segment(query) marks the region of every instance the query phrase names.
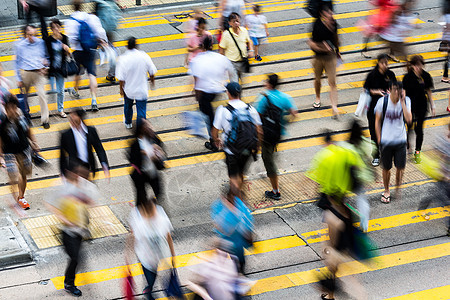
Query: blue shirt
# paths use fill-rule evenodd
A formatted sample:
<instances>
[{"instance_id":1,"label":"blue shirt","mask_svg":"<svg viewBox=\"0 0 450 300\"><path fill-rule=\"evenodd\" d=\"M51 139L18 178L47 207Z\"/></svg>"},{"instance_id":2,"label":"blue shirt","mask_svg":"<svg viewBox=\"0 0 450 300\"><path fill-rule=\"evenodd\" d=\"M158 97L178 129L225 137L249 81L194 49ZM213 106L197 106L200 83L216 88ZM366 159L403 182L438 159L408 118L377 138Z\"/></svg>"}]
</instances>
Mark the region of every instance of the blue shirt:
<instances>
[{"instance_id":1,"label":"blue shirt","mask_svg":"<svg viewBox=\"0 0 450 300\"><path fill-rule=\"evenodd\" d=\"M18 81L22 81L20 70L36 70L41 69L45 67L44 63L44 59L48 59L45 43L43 40L35 37L33 37L33 43L30 43L29 40L24 38L19 41L15 43L15 50L16 60L15 66L16 76Z\"/></svg>"},{"instance_id":2,"label":"blue shirt","mask_svg":"<svg viewBox=\"0 0 450 300\"><path fill-rule=\"evenodd\" d=\"M278 107L284 112L288 112L292 109L293 110L298 110L294 103L291 96L287 95L287 94L275 89L273 90L266 90L265 93L269 98L272 104ZM263 114L265 113L266 108L268 104L267 99L263 94L258 96L256 107L258 113ZM287 122L285 118L282 118L282 136L286 133L284 126Z\"/></svg>"}]
</instances>

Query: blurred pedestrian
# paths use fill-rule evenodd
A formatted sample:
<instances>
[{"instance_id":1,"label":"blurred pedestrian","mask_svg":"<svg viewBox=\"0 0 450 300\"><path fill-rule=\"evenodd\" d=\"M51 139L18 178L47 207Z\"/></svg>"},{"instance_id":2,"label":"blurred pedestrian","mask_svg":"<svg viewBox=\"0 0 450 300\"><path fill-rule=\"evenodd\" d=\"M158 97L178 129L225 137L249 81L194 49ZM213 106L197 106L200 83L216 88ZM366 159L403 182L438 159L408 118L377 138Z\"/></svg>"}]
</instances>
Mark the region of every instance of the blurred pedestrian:
<instances>
[{"instance_id":1,"label":"blurred pedestrian","mask_svg":"<svg viewBox=\"0 0 450 300\"><path fill-rule=\"evenodd\" d=\"M3 76L3 67L1 63L0 64L0 87L8 91L12 89L12 82L7 77Z\"/></svg>"},{"instance_id":2,"label":"blurred pedestrian","mask_svg":"<svg viewBox=\"0 0 450 300\"><path fill-rule=\"evenodd\" d=\"M320 9L320 17L314 22L312 33L312 38L308 40L308 44L314 53L314 56L312 61L315 77L314 85L316 98L313 104L314 108L321 108L321 77L324 70L327 75L328 81L330 88L330 98L333 114L333 118L337 118L339 113L337 107L338 98L336 82L336 76L337 60L340 56L339 47L339 41L337 31L337 24L333 16L333 13L329 6L324 4Z\"/></svg>"},{"instance_id":3,"label":"blurred pedestrian","mask_svg":"<svg viewBox=\"0 0 450 300\"><path fill-rule=\"evenodd\" d=\"M4 160L9 179L9 183L11 186L11 192L14 199L22 208L26 210L30 208L30 204L26 201L24 196L27 185L27 176L31 174L32 170L31 153L32 149L37 152L40 150L33 134L28 126L27 121L18 109L19 105L17 98L10 93L6 98L5 109L5 117L0 124L0 155Z\"/></svg>"},{"instance_id":4,"label":"blurred pedestrian","mask_svg":"<svg viewBox=\"0 0 450 300\"><path fill-rule=\"evenodd\" d=\"M189 19L188 21L184 23L184 31L186 34L187 39L191 34L195 34L197 32L197 28L198 20L204 16L202 12L199 8L195 7L191 10L194 11L189 15ZM187 69L189 66L189 62L190 52L187 52L185 56L184 65Z\"/></svg>"},{"instance_id":5,"label":"blurred pedestrian","mask_svg":"<svg viewBox=\"0 0 450 300\"><path fill-rule=\"evenodd\" d=\"M66 166L64 183L56 193L52 193L47 203L49 210L55 214L62 223L62 241L65 250L70 259L65 272L64 285L65 291L74 296L79 297L83 294L75 285L76 270L80 260L80 252L83 239L89 237L89 218L88 207L93 206L95 202L99 197L99 193L97 187L86 179L90 171L78 163L80 162L71 160Z\"/></svg>"},{"instance_id":6,"label":"blurred pedestrian","mask_svg":"<svg viewBox=\"0 0 450 300\"><path fill-rule=\"evenodd\" d=\"M20 0L21 3L26 14L25 16L26 24L32 24L32 16L33 12L37 14L42 28L44 28L46 23L44 17L51 17L57 15L57 0Z\"/></svg>"},{"instance_id":7,"label":"blurred pedestrian","mask_svg":"<svg viewBox=\"0 0 450 300\"><path fill-rule=\"evenodd\" d=\"M207 126L210 137L209 141L205 142L205 147L210 150L214 151L218 150L211 136L211 127L213 126L214 116L214 111L211 103L212 103L219 94L225 92L224 81L229 78L231 82L238 80L233 67L229 59L224 56L212 51L213 42L211 36L208 36L203 39L201 46L201 52L191 61L190 68L190 73L194 78L195 83L194 87L196 99L198 101L200 111L208 117L209 123Z\"/></svg>"},{"instance_id":8,"label":"blurred pedestrian","mask_svg":"<svg viewBox=\"0 0 450 300\"><path fill-rule=\"evenodd\" d=\"M64 110L64 91L65 93L64 84L64 73L63 68L65 67L67 55L70 55L70 48L67 36L62 33L62 23L57 19L53 19L50 24L50 27L52 31L52 35L48 36L47 28L42 28L43 38L46 43L47 51L49 58L49 72L50 82L56 82L57 100L58 113L61 118L66 118L67 116Z\"/></svg>"},{"instance_id":9,"label":"blurred pedestrian","mask_svg":"<svg viewBox=\"0 0 450 300\"><path fill-rule=\"evenodd\" d=\"M219 106L216 111L211 134L217 148L224 150L226 158L225 160L231 184L241 188L243 183L243 177L248 165L249 160L252 155L256 161L256 152L258 151L259 143L262 139L262 124L258 113L255 108L240 100L241 92L241 86L236 82L229 82L226 87L229 100L227 106ZM223 131L222 138L218 136L219 130Z\"/></svg>"},{"instance_id":10,"label":"blurred pedestrian","mask_svg":"<svg viewBox=\"0 0 450 300\"><path fill-rule=\"evenodd\" d=\"M38 95L41 112L41 120L42 126L46 129L50 128L49 121L49 114L47 101L47 97L44 86L46 82L47 69L49 65L47 49L43 40L36 37L37 28L31 25L27 25L23 27L24 38L15 43L15 53L16 59L15 70L19 88L24 90L24 94L27 95L30 89L34 85ZM26 106L25 116L29 117L29 108L27 103Z\"/></svg>"},{"instance_id":11,"label":"blurred pedestrian","mask_svg":"<svg viewBox=\"0 0 450 300\"><path fill-rule=\"evenodd\" d=\"M155 203L154 199L149 199L139 203L131 212L129 221L131 232L127 243L126 260L127 266L131 260L132 245L134 244L134 250L137 257L142 266L143 271L147 284L144 293L148 299L153 300L152 291L156 279L158 267L160 260L171 257L170 267L175 268L175 252L171 234L173 228L171 223L163 208Z\"/></svg>"},{"instance_id":12,"label":"blurred pedestrian","mask_svg":"<svg viewBox=\"0 0 450 300\"><path fill-rule=\"evenodd\" d=\"M380 148L381 154L384 191L381 198L381 202L387 204L391 202L390 185L390 171L392 167L392 159L396 168L396 197L398 200L400 196L399 187L402 181L403 174L406 164L406 148L407 136L405 127L405 123L410 124L412 120L411 107L411 100L406 96L401 83L391 83L388 94L378 100L375 108L376 116L375 126L376 130L378 144Z\"/></svg>"},{"instance_id":13,"label":"blurred pedestrian","mask_svg":"<svg viewBox=\"0 0 450 300\"><path fill-rule=\"evenodd\" d=\"M189 34L186 43L187 41L187 49L189 54L188 58L188 62L191 62L193 58L195 58L197 54L201 52L202 51L202 47L203 41L206 37L212 38L212 37L211 33L207 31L207 23L205 19L200 17L197 21L196 31L192 33Z\"/></svg>"},{"instance_id":14,"label":"blurred pedestrian","mask_svg":"<svg viewBox=\"0 0 450 300\"><path fill-rule=\"evenodd\" d=\"M161 193L161 180L158 171L164 169L164 161L166 157L166 153L163 149L164 145L158 136L157 136L148 120L143 119L136 127L135 140L132 144L128 153L128 158L133 169L131 176L136 189L136 205L147 200L146 183L148 183L152 187L155 198L159 201Z\"/></svg>"},{"instance_id":15,"label":"blurred pedestrian","mask_svg":"<svg viewBox=\"0 0 450 300\"><path fill-rule=\"evenodd\" d=\"M254 14L248 15L245 20L250 37L254 46L255 54L255 59L260 62L262 59L259 52L260 45L265 42L266 42L269 35L267 19L264 15L261 14L261 6L256 3L253 7Z\"/></svg>"},{"instance_id":16,"label":"blurred pedestrian","mask_svg":"<svg viewBox=\"0 0 450 300\"><path fill-rule=\"evenodd\" d=\"M372 155L373 157L372 166L377 167L380 163L380 157L379 146L376 133L375 126L375 112L374 110L379 98L387 94L390 83L396 83L397 81L395 75L388 67L389 57L385 54L380 54L377 59L377 64L373 70L369 73L365 81L363 88L368 91L371 97L370 105L367 111L367 116L369 128L370 136L372 140L375 144Z\"/></svg>"},{"instance_id":17,"label":"blurred pedestrian","mask_svg":"<svg viewBox=\"0 0 450 300\"><path fill-rule=\"evenodd\" d=\"M443 0L443 14L445 25L443 26L442 41L441 45L446 46L442 50L447 53L447 59L445 60L443 72L443 76L441 80L441 81L446 83L450 83L450 81L448 77L448 73L450 58L450 0Z\"/></svg>"},{"instance_id":18,"label":"blurred pedestrian","mask_svg":"<svg viewBox=\"0 0 450 300\"><path fill-rule=\"evenodd\" d=\"M406 38L408 38L410 33L413 29L417 27L415 23L416 19L411 10L412 9L413 1L409 0L405 0L405 1L400 7L394 14L391 24L384 29L379 35L382 39L388 42L389 50L389 56L392 61L396 62L403 61L407 61L407 54L405 42Z\"/></svg>"},{"instance_id":19,"label":"blurred pedestrian","mask_svg":"<svg viewBox=\"0 0 450 300\"><path fill-rule=\"evenodd\" d=\"M106 178L110 177L109 166L106 154L96 129L92 126L88 126L84 123L84 119L86 112L80 108L76 108L70 112L69 117L70 128L63 132L62 133L60 139L60 169L61 175L65 175L65 170L70 160L78 161L81 165L89 170L95 177L96 169L96 163L93 152L94 149L101 164Z\"/></svg>"},{"instance_id":20,"label":"blurred pedestrian","mask_svg":"<svg viewBox=\"0 0 450 300\"><path fill-rule=\"evenodd\" d=\"M231 183L229 189L224 192L211 206L211 215L214 225L214 229L216 234L220 240L223 250L237 257L236 265L239 273L244 274L245 262L244 249L252 246L253 242L254 221L250 211L240 198L240 192L239 187Z\"/></svg>"},{"instance_id":21,"label":"blurred pedestrian","mask_svg":"<svg viewBox=\"0 0 450 300\"><path fill-rule=\"evenodd\" d=\"M229 18L232 13L236 13L241 16L245 16L245 4L244 0L220 0L219 7L219 12L220 16L219 25L222 32L225 32L230 27ZM220 38L219 41L220 43Z\"/></svg>"},{"instance_id":22,"label":"blurred pedestrian","mask_svg":"<svg viewBox=\"0 0 450 300\"><path fill-rule=\"evenodd\" d=\"M262 154L264 165L272 186L272 190L265 191L265 197L275 200L281 200L281 195L278 182L277 167L276 168L274 153L282 135L285 134L285 128L286 120L284 117L285 113L289 113L294 119L297 114L297 109L293 102L292 98L288 95L278 90L279 78L277 74L270 74L265 82L266 91L261 94L258 98L258 102L256 108L261 117L263 133Z\"/></svg>"},{"instance_id":23,"label":"blurred pedestrian","mask_svg":"<svg viewBox=\"0 0 450 300\"><path fill-rule=\"evenodd\" d=\"M421 159L420 154L422 147L424 135L423 132L423 127L426 116L429 110L432 116L435 116L435 105L432 96L432 90L434 87L433 80L430 74L426 71L424 69L425 62L422 56L418 55L414 55L410 60L408 73L403 77L403 87L406 93L406 96L410 98L411 102L412 122L411 126L408 126L408 136L407 149L412 151L411 140L412 131L414 130L416 134L415 150L414 155L415 163L420 163Z\"/></svg>"},{"instance_id":24,"label":"blurred pedestrian","mask_svg":"<svg viewBox=\"0 0 450 300\"><path fill-rule=\"evenodd\" d=\"M121 11L118 5L117 0L94 0L95 6L94 12L96 16L100 19L103 29L105 30L108 41L108 46L112 48L115 51L117 51L113 44L115 38L115 34L117 30L121 16ZM116 64L110 63L109 69L106 78L107 81L114 82L116 81L115 74Z\"/></svg>"},{"instance_id":25,"label":"blurred pedestrian","mask_svg":"<svg viewBox=\"0 0 450 300\"><path fill-rule=\"evenodd\" d=\"M232 63L234 67L239 78L242 80L243 73L248 73L249 71L248 59L253 57L254 52L252 43L247 31L244 27L240 26L240 15L233 12L228 16L229 22L229 28L223 33L222 38L219 44L219 53L225 55Z\"/></svg>"},{"instance_id":26,"label":"blurred pedestrian","mask_svg":"<svg viewBox=\"0 0 450 300\"><path fill-rule=\"evenodd\" d=\"M127 51L119 57L116 72L117 78L120 83L120 93L124 100L124 105L125 127L128 129L132 129L133 103L136 102L137 118L137 123L141 122L142 119L146 119L146 108L149 89L148 84L148 76L150 76L150 81L153 88L154 88L154 80L157 70L148 54L137 49L136 38L130 37L128 40Z\"/></svg>"},{"instance_id":27,"label":"blurred pedestrian","mask_svg":"<svg viewBox=\"0 0 450 300\"><path fill-rule=\"evenodd\" d=\"M97 94L96 63L95 65L96 50L99 44L106 47L108 41L105 30L104 30L98 17L94 15L81 11L83 0L73 0L74 13L71 14L70 18L66 21L65 28L71 47L74 49L73 56L78 66L79 70L75 78L74 89L70 91L74 98L79 99L79 82L83 71L82 67L86 70L89 77L89 82L91 97L91 110L95 112L98 111Z\"/></svg>"}]
</instances>

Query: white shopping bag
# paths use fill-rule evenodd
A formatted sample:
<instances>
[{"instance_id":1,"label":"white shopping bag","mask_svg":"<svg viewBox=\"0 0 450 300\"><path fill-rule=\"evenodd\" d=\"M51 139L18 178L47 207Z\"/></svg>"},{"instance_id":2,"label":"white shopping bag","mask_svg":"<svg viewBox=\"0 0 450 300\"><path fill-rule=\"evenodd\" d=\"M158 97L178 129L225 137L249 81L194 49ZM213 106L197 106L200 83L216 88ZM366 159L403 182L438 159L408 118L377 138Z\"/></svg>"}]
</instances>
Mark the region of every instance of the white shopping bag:
<instances>
[{"instance_id":1,"label":"white shopping bag","mask_svg":"<svg viewBox=\"0 0 450 300\"><path fill-rule=\"evenodd\" d=\"M105 64L109 64L111 66L115 66L118 55L117 50L109 44L106 46L99 48L100 66L101 66Z\"/></svg>"},{"instance_id":2,"label":"white shopping bag","mask_svg":"<svg viewBox=\"0 0 450 300\"><path fill-rule=\"evenodd\" d=\"M368 91L367 90L363 90L365 91L361 92L358 102L357 109L356 107L355 115L358 117L360 117L367 114L367 111L370 105L371 97Z\"/></svg>"}]
</instances>

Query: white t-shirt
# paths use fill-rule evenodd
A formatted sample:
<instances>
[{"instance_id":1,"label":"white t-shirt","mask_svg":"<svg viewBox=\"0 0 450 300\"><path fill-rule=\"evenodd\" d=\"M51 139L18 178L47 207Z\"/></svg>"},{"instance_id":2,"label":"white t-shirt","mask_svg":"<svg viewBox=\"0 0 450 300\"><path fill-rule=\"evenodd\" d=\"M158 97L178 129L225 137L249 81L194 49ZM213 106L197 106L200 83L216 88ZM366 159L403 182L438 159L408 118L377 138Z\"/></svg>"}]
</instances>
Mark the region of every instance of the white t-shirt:
<instances>
[{"instance_id":1,"label":"white t-shirt","mask_svg":"<svg viewBox=\"0 0 450 300\"><path fill-rule=\"evenodd\" d=\"M382 39L392 42L403 42L408 37L410 32L414 27L414 23L416 18L411 14L403 14L397 16L394 20L392 24L387 27L380 35Z\"/></svg>"},{"instance_id":2,"label":"white t-shirt","mask_svg":"<svg viewBox=\"0 0 450 300\"><path fill-rule=\"evenodd\" d=\"M195 90L202 91L208 93L221 93L225 91L224 83L227 78L227 73L230 80L235 71L229 59L222 55L211 51L201 52L191 61L190 66L189 74L196 77Z\"/></svg>"},{"instance_id":3,"label":"white t-shirt","mask_svg":"<svg viewBox=\"0 0 450 300\"><path fill-rule=\"evenodd\" d=\"M396 145L406 143L407 139L406 131L403 112L402 106L399 100L395 105L391 100L389 95L389 98L385 116L384 121L382 125L381 138L381 145ZM382 116L383 111L384 97L383 97L378 100L375 110L376 114ZM410 112L411 108L411 102L409 97L405 99L407 108Z\"/></svg>"},{"instance_id":4,"label":"white t-shirt","mask_svg":"<svg viewBox=\"0 0 450 300\"><path fill-rule=\"evenodd\" d=\"M226 141L230 130L232 129L230 123L232 119L232 113L224 106L219 106L216 111L214 120L213 125L216 129L223 131L222 137L222 141ZM239 110L245 110L249 104L237 99L235 99L228 102L234 109ZM260 117L256 109L252 106L250 106L249 111L250 115L253 120L254 124L258 125L262 125ZM224 151L229 154L233 153L226 147L224 147Z\"/></svg>"},{"instance_id":5,"label":"white t-shirt","mask_svg":"<svg viewBox=\"0 0 450 300\"><path fill-rule=\"evenodd\" d=\"M253 15L248 15L246 18L246 24L248 28L248 32L250 37L263 38L267 37L265 28L264 24L267 24L267 18L263 15L257 15L251 14Z\"/></svg>"},{"instance_id":6,"label":"white t-shirt","mask_svg":"<svg viewBox=\"0 0 450 300\"><path fill-rule=\"evenodd\" d=\"M101 24L100 20L97 16L84 12L76 11L71 16L74 20L70 18L65 21L65 29L71 46L74 50L81 51L83 50L79 41L79 30L80 24L77 20L84 21L87 23L98 39L105 40L103 41L108 42L108 37L107 39L106 33Z\"/></svg>"},{"instance_id":7,"label":"white t-shirt","mask_svg":"<svg viewBox=\"0 0 450 300\"><path fill-rule=\"evenodd\" d=\"M238 13L241 17L242 19L243 14L242 12L245 5L244 0L226 0L226 4L223 10L223 15L224 17L228 17L231 13L235 12Z\"/></svg>"},{"instance_id":8,"label":"white t-shirt","mask_svg":"<svg viewBox=\"0 0 450 300\"><path fill-rule=\"evenodd\" d=\"M131 211L129 224L133 232L135 239L135 249L136 255L143 266L148 270L156 272L160 260L164 258L170 257L171 254L167 239L167 234L170 233L173 229L172 225L164 210L161 206L156 205L157 214L151 219L146 219L142 217L137 207Z\"/></svg>"},{"instance_id":9,"label":"white t-shirt","mask_svg":"<svg viewBox=\"0 0 450 300\"><path fill-rule=\"evenodd\" d=\"M147 100L149 87L147 74L154 75L156 74L157 70L149 55L142 51L135 49L127 50L127 51L119 57L116 68L116 76L119 81L125 81L124 90L125 93L128 98L136 100Z\"/></svg>"}]
</instances>

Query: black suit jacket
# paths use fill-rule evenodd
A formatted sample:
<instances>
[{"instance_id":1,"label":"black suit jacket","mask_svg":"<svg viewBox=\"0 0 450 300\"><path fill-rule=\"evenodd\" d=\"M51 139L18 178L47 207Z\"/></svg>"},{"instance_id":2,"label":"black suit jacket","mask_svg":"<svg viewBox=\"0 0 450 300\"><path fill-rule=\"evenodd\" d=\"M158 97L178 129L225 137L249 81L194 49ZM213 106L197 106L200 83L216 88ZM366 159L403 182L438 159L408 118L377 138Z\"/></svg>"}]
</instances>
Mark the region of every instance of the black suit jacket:
<instances>
[{"instance_id":1,"label":"black suit jacket","mask_svg":"<svg viewBox=\"0 0 450 300\"><path fill-rule=\"evenodd\" d=\"M69 161L71 159L78 160L78 153L77 149L74 135L71 128L61 133L60 144L60 170L61 174L64 174ZM90 126L86 126L88 131L87 136L88 158L89 168L95 176L96 168L96 163L93 152L93 148L96 151L99 161L109 166L107 158L106 153L99 138L98 134L95 128Z\"/></svg>"}]
</instances>

